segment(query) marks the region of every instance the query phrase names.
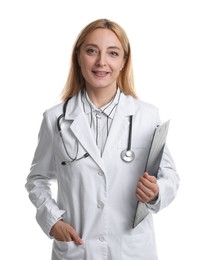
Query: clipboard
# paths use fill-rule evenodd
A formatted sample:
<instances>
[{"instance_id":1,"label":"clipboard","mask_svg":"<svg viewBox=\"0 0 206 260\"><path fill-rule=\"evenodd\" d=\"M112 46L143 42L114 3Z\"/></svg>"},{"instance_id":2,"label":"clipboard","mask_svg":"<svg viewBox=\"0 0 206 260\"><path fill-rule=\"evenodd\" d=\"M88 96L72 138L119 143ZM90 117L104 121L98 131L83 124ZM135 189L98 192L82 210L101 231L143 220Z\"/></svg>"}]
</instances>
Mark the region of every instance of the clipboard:
<instances>
[{"instance_id":1,"label":"clipboard","mask_svg":"<svg viewBox=\"0 0 206 260\"><path fill-rule=\"evenodd\" d=\"M157 177L158 170L162 157L165 145L169 127L170 121L171 120L169 120L157 126L154 132L151 144L149 151L147 160L145 168L145 171L150 175Z\"/></svg>"},{"instance_id":2,"label":"clipboard","mask_svg":"<svg viewBox=\"0 0 206 260\"><path fill-rule=\"evenodd\" d=\"M161 162L162 157L165 145L169 127L170 120L169 120L159 125L155 128L155 129L149 151L146 163L145 170L150 175L157 177L158 169ZM145 203L139 202L138 201L134 218L133 227L134 229L149 213L149 211Z\"/></svg>"}]
</instances>

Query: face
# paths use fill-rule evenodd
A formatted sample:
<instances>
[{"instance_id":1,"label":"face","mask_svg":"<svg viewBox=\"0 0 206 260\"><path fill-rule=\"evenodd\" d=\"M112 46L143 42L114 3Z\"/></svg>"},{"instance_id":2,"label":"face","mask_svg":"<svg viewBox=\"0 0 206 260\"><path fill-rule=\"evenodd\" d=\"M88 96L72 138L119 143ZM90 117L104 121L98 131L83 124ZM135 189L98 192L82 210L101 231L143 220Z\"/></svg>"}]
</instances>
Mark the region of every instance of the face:
<instances>
[{"instance_id":1,"label":"face","mask_svg":"<svg viewBox=\"0 0 206 260\"><path fill-rule=\"evenodd\" d=\"M124 51L120 42L114 32L108 29L97 28L99 29L96 29L88 35L82 45L81 45L78 57L78 61L81 68L81 71L86 83L86 88L94 89L101 88L112 88L116 89L116 81L119 74L124 65L125 60L124 57Z\"/></svg>"}]
</instances>

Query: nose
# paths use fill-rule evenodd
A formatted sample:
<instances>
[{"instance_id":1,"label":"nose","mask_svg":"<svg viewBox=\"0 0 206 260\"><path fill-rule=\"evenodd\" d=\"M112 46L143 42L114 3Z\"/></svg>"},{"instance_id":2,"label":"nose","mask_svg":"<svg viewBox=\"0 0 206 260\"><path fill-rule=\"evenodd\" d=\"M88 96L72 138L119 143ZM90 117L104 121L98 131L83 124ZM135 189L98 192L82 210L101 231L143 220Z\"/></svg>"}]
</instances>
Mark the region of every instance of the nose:
<instances>
[{"instance_id":1,"label":"nose","mask_svg":"<svg viewBox=\"0 0 206 260\"><path fill-rule=\"evenodd\" d=\"M102 67L106 66L106 58L104 53L99 53L99 54L97 58L96 65L100 67Z\"/></svg>"}]
</instances>

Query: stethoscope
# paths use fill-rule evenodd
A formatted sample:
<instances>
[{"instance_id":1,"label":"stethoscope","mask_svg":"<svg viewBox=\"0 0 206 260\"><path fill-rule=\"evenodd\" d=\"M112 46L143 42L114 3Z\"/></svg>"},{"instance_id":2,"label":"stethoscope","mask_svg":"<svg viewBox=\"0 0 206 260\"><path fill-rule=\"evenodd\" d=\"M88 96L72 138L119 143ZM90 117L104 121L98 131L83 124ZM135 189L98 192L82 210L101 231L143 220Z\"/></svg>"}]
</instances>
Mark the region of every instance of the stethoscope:
<instances>
[{"instance_id":1,"label":"stethoscope","mask_svg":"<svg viewBox=\"0 0 206 260\"><path fill-rule=\"evenodd\" d=\"M72 163L72 162L80 160L89 156L89 155L90 154L86 153L80 157L77 158L79 149L79 144L76 138L76 153L74 157L71 156L68 151L62 134L61 127L60 123L61 121L65 116L67 105L70 98L64 103L63 108L63 112L57 119L57 127L60 137L61 140L65 151L68 157L68 160L66 161L62 161L61 164L63 165L67 165Z\"/></svg>"},{"instance_id":2,"label":"stethoscope","mask_svg":"<svg viewBox=\"0 0 206 260\"><path fill-rule=\"evenodd\" d=\"M85 154L79 157L78 158L79 144L76 138L76 152L74 157L71 156L68 151L62 134L61 127L61 121L65 116L67 106L69 99L64 103L63 108L63 112L57 119L57 128L65 151L68 157L68 160L66 161L62 161L61 164L63 165L67 165L72 163L73 162L78 161L89 156L89 153L85 153ZM133 122L132 123L133 117L134 116L130 115L129 120L129 126L128 143L127 148L121 152L121 159L125 162L131 162L134 160L135 156L134 152L131 149L132 132L132 128Z\"/></svg>"},{"instance_id":3,"label":"stethoscope","mask_svg":"<svg viewBox=\"0 0 206 260\"><path fill-rule=\"evenodd\" d=\"M129 120L130 121L129 125L129 129L128 142L127 149L123 150L121 153L121 157L123 161L128 162L132 162L134 160L135 156L134 152L131 149L132 132L132 128L133 122L132 124L133 117L134 116L130 115Z\"/></svg>"}]
</instances>

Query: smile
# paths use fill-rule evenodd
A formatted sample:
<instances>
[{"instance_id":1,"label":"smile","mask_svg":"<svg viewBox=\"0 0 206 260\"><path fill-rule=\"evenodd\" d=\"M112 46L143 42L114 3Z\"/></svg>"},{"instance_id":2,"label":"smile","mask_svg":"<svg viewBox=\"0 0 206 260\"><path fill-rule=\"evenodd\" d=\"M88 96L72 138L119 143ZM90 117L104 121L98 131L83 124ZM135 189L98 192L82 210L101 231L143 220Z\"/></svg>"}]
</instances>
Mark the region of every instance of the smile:
<instances>
[{"instance_id":1,"label":"smile","mask_svg":"<svg viewBox=\"0 0 206 260\"><path fill-rule=\"evenodd\" d=\"M100 77L104 77L108 75L109 73L110 72L102 71L92 71L92 73L96 74L94 75Z\"/></svg>"}]
</instances>

